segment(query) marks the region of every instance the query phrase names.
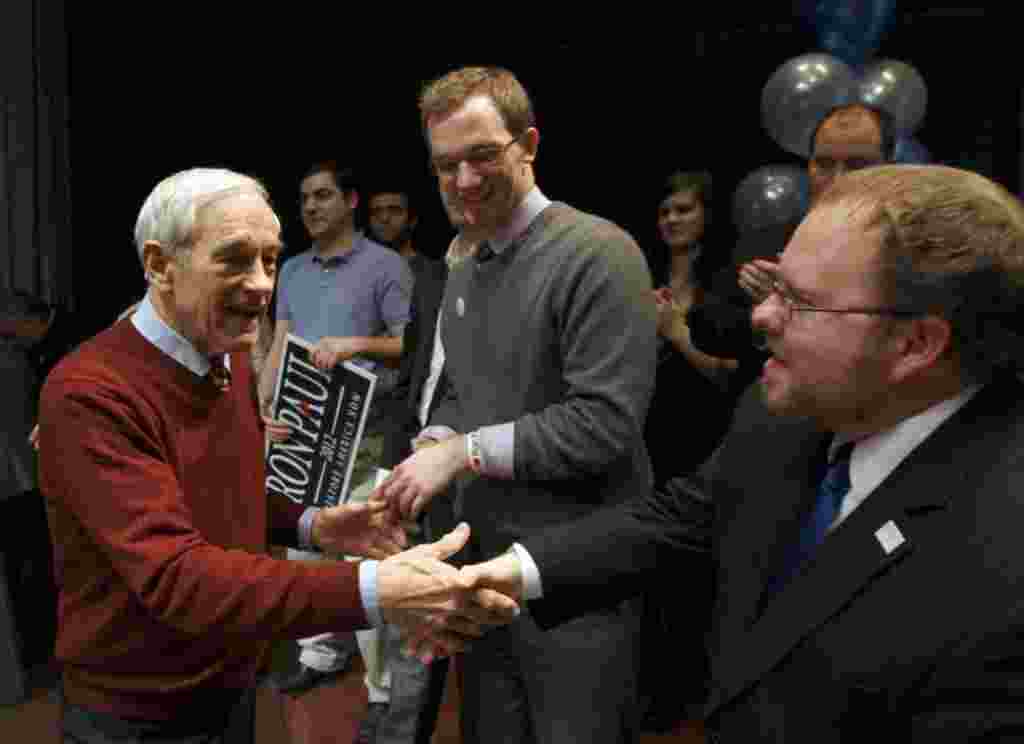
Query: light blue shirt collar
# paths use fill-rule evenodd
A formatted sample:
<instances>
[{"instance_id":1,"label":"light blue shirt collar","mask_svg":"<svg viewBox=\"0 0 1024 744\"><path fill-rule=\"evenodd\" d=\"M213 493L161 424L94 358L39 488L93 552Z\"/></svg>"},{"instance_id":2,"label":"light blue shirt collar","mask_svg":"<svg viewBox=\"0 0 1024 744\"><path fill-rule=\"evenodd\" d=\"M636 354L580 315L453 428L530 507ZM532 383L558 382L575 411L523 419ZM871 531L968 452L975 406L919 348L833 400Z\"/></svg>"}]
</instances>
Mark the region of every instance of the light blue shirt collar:
<instances>
[{"instance_id":1,"label":"light blue shirt collar","mask_svg":"<svg viewBox=\"0 0 1024 744\"><path fill-rule=\"evenodd\" d=\"M208 358L195 349L191 343L163 321L156 312L147 293L130 320L143 337L167 355L200 377L205 377L209 371L210 365ZM225 365L229 367L229 357L225 356Z\"/></svg>"},{"instance_id":2,"label":"light blue shirt collar","mask_svg":"<svg viewBox=\"0 0 1024 744\"><path fill-rule=\"evenodd\" d=\"M324 265L331 264L340 264L350 260L353 256L364 248L364 244L366 239L363 231L359 230L354 232L351 246L349 250L343 253L331 256L326 259L320 257L316 243L314 242L309 252L311 262Z\"/></svg>"},{"instance_id":3,"label":"light blue shirt collar","mask_svg":"<svg viewBox=\"0 0 1024 744\"><path fill-rule=\"evenodd\" d=\"M521 236L540 213L552 203L540 190L538 186L534 186L515 210L509 223L497 232L489 242L492 249L496 254L502 253L513 241Z\"/></svg>"}]
</instances>

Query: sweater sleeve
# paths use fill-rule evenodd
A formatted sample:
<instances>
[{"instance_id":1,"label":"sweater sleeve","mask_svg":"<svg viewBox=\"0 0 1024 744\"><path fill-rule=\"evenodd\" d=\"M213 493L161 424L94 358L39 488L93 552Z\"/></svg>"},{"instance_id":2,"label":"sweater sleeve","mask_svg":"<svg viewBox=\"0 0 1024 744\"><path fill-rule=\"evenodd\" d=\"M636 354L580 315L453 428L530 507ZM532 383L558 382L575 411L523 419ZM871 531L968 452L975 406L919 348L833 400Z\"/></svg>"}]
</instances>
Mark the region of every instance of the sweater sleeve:
<instances>
[{"instance_id":1,"label":"sweater sleeve","mask_svg":"<svg viewBox=\"0 0 1024 744\"><path fill-rule=\"evenodd\" d=\"M46 387L41 403L40 430L41 466L48 499L78 527L63 551L78 550L110 565L115 583L108 591L119 591L122 583L155 620L188 633L257 636L286 635L297 636L366 626L366 617L360 599L356 566L345 562L302 563L275 560L262 554L210 544L195 526L163 438L168 424L145 410L145 403L109 385L92 380L62 380ZM252 509L266 509L264 493L253 493Z\"/></svg>"},{"instance_id":2,"label":"sweater sleeve","mask_svg":"<svg viewBox=\"0 0 1024 744\"><path fill-rule=\"evenodd\" d=\"M564 246L566 254L560 289L553 298L552 314L558 326L565 394L558 403L517 419L515 429L515 474L517 479L564 479L601 474L614 462L631 456L642 433L654 381L656 362L656 310L650 295L651 279L645 260L636 243L611 223L600 222L586 238Z\"/></svg>"}]
</instances>

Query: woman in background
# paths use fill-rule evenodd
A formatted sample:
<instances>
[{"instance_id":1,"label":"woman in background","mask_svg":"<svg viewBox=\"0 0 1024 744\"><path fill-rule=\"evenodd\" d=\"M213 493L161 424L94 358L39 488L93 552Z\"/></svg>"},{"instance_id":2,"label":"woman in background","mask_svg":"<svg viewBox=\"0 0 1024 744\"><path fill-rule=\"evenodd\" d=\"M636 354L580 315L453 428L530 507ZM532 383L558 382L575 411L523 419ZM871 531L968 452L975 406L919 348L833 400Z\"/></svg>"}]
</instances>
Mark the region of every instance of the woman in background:
<instances>
[{"instance_id":1,"label":"woman in background","mask_svg":"<svg viewBox=\"0 0 1024 744\"><path fill-rule=\"evenodd\" d=\"M659 352L656 382L645 431L645 440L651 457L656 485L694 470L713 452L728 428L736 398L730 382L736 367L736 360L707 355L693 344L686 316L690 307L701 301L712 274L720 267L728 264L729 252L704 240L710 220L711 178L709 172L674 172L665 182L660 195L657 214L657 229L660 240L659 250L650 257L655 284L654 298L658 311Z\"/></svg>"},{"instance_id":2,"label":"woman in background","mask_svg":"<svg viewBox=\"0 0 1024 744\"><path fill-rule=\"evenodd\" d=\"M729 253L705 238L710 221L711 175L704 172L675 172L665 182L659 194L657 217L658 246L648 254L654 279L653 299L658 311L659 348L655 387L645 427L645 441L650 454L656 488L673 478L690 474L712 453L728 429L737 394L732 385L736 362L704 353L693 344L687 320L688 309L701 301L713 274L728 269ZM634 604L638 617L638 690L643 712L643 728L648 731L667 732L684 718L698 718L706 692L707 670L704 648L704 638L710 613L712 568L709 561L705 571L696 571L672 603L655 594L642 594Z\"/></svg>"}]
</instances>

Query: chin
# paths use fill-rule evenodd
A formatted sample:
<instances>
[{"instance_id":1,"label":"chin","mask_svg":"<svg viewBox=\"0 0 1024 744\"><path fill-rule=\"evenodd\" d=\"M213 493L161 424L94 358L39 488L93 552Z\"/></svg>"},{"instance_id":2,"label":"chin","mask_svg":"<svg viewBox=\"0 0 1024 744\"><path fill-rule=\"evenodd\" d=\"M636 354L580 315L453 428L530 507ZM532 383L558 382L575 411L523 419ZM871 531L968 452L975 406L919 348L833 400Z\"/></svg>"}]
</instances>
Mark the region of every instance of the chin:
<instances>
[{"instance_id":1,"label":"chin","mask_svg":"<svg viewBox=\"0 0 1024 744\"><path fill-rule=\"evenodd\" d=\"M211 353L222 353L245 352L251 351L255 347L258 342L258 333L246 333L235 336L224 336L217 339L211 343Z\"/></svg>"}]
</instances>

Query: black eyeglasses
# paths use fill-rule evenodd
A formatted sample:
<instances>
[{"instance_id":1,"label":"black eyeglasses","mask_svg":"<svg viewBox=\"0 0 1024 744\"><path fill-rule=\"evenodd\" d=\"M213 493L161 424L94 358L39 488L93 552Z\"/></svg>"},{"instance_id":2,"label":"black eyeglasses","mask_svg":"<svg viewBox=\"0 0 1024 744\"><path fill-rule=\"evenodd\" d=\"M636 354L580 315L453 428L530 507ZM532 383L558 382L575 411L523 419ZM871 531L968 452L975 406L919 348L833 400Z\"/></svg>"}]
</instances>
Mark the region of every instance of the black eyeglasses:
<instances>
[{"instance_id":1,"label":"black eyeglasses","mask_svg":"<svg viewBox=\"0 0 1024 744\"><path fill-rule=\"evenodd\" d=\"M461 163L465 162L475 171L485 171L496 166L505 153L512 145L520 140L525 132L516 136L503 145L487 145L473 148L463 155L455 157L440 157L431 159L431 167L439 177L451 177L456 174Z\"/></svg>"}]
</instances>

